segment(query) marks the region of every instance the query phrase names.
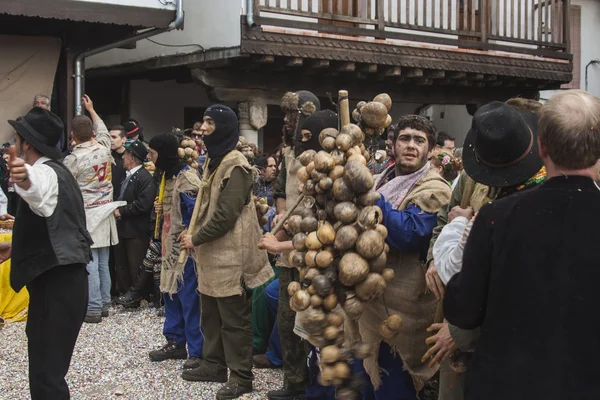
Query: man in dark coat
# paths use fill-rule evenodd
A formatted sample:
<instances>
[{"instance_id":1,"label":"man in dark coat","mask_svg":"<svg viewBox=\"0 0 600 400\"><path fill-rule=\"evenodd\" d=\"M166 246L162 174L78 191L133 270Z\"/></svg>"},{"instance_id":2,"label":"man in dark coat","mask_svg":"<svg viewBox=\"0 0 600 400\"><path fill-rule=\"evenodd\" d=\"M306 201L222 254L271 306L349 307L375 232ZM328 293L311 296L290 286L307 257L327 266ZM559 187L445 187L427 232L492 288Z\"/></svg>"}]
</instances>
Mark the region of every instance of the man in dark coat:
<instances>
[{"instance_id":1,"label":"man in dark coat","mask_svg":"<svg viewBox=\"0 0 600 400\"><path fill-rule=\"evenodd\" d=\"M35 106L28 114L14 121L8 121L15 130L15 145L9 148L9 168L16 192L20 197L15 218L12 242L12 264L10 278L12 288L17 292L26 285L30 296L27 326L30 390L32 400L58 399L63 400L69 399L69 389L65 379L79 331L86 315L88 299L88 282L86 266L91 259L91 238L87 230L82 194L72 174L60 161L61 154L57 146L64 129L62 121L50 111Z\"/></svg>"},{"instance_id":2,"label":"man in dark coat","mask_svg":"<svg viewBox=\"0 0 600 400\"><path fill-rule=\"evenodd\" d=\"M151 174L142 166L148 152L147 148L137 140L127 145L123 156L124 166L127 170L126 176L121 187L118 200L126 201L127 205L118 208L114 212L118 222L119 244L115 246L115 261L117 269L117 287L123 293L127 291L125 295L118 298L117 302L130 307L139 305L139 301L152 287L153 272L140 268L148 247L151 233L150 217L153 207L156 190L156 184Z\"/></svg>"},{"instance_id":3,"label":"man in dark coat","mask_svg":"<svg viewBox=\"0 0 600 400\"><path fill-rule=\"evenodd\" d=\"M462 270L449 281L444 301L444 313L449 322L463 329L481 328L481 335L467 372L465 399L546 399L600 399L600 382L597 378L597 360L600 356L600 324L594 316L597 312L597 283L600 279L600 257L597 251L597 230L600 223L600 190L594 182L596 161L600 158L600 101L586 92L573 89L556 95L543 107L539 125L539 152L546 166L548 179L536 189L515 194L481 207L466 245Z\"/></svg>"}]
</instances>

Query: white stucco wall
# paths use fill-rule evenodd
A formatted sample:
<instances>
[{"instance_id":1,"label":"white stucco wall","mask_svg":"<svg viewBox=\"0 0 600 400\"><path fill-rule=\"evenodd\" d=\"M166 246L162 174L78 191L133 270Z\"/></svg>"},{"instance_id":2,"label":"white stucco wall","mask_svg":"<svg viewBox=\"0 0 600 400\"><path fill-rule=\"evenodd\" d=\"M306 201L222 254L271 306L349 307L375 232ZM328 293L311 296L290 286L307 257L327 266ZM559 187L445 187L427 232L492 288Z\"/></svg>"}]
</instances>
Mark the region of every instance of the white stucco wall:
<instances>
[{"instance_id":1,"label":"white stucco wall","mask_svg":"<svg viewBox=\"0 0 600 400\"><path fill-rule=\"evenodd\" d=\"M472 118L468 113L465 105L432 105L431 110L431 119L435 125L438 131L445 131L456 138L456 147L461 147L468 132L471 126Z\"/></svg>"},{"instance_id":2,"label":"white stucco wall","mask_svg":"<svg viewBox=\"0 0 600 400\"><path fill-rule=\"evenodd\" d=\"M137 43L137 48L132 50L116 49L93 56L86 60L86 68L94 68L140 61L156 57L195 52L205 49L239 46L241 41L240 25L241 5L240 0L184 0L184 9L185 17L183 30L176 30L152 37L149 39L170 46L161 46L144 39Z\"/></svg>"},{"instance_id":3,"label":"white stucco wall","mask_svg":"<svg viewBox=\"0 0 600 400\"><path fill-rule=\"evenodd\" d=\"M600 59L600 46L597 39L600 38L600 1L596 0L572 0L572 5L581 5L581 39L580 88L585 90L585 70L586 66L591 60ZM590 65L588 69L588 86L587 90L595 96L600 97L600 64L595 65ZM557 91L543 91L540 93L542 101L550 98Z\"/></svg>"}]
</instances>

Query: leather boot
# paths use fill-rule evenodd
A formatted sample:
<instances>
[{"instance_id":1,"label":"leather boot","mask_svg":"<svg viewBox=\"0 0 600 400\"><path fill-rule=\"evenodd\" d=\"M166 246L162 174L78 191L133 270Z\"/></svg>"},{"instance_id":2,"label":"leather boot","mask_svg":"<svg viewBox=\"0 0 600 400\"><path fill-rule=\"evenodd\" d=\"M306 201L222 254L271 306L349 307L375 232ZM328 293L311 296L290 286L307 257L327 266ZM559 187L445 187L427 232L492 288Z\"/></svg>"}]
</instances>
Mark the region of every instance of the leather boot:
<instances>
[{"instance_id":1,"label":"leather boot","mask_svg":"<svg viewBox=\"0 0 600 400\"><path fill-rule=\"evenodd\" d=\"M142 300L147 293L153 279L153 272L149 272L142 269L140 269L137 276L134 282L127 293L117 298L116 302L126 307L131 307L136 308L140 306L140 300Z\"/></svg>"},{"instance_id":2,"label":"leather boot","mask_svg":"<svg viewBox=\"0 0 600 400\"><path fill-rule=\"evenodd\" d=\"M269 400L305 400L305 389L285 387L281 390L274 390L267 392L267 396Z\"/></svg>"}]
</instances>

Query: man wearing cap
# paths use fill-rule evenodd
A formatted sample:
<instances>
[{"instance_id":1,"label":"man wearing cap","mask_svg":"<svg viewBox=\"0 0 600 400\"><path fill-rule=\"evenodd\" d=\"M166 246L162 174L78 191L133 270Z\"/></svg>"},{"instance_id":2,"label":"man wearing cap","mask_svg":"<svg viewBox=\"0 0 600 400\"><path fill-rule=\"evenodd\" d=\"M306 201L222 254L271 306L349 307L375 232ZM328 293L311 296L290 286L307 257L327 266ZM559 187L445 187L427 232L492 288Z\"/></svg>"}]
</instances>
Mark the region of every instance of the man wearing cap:
<instances>
[{"instance_id":1,"label":"man wearing cap","mask_svg":"<svg viewBox=\"0 0 600 400\"><path fill-rule=\"evenodd\" d=\"M450 210L439 235L433 240L430 249L433 260L432 264L441 287L433 286L434 293L439 289L443 295L443 289L453 275L461 270L465 243L470 233L474 220L474 213L491 200L499 199L534 187L545 179L545 169L534 145L537 138L537 116L533 112L525 110L517 110L507 104L493 102L480 108L474 115L472 126L465 142L466 149L463 154L466 174L453 193ZM479 336L479 330L463 330L446 322L433 324L430 330L436 334L426 340L431 347L423 358L423 362L441 365L439 400L463 400L464 394L465 372L461 364L466 364L471 356ZM432 281L433 276L428 272L429 284L436 285ZM456 196L462 196L462 200L456 200ZM438 214L438 228L440 219Z\"/></svg>"},{"instance_id":2,"label":"man wearing cap","mask_svg":"<svg viewBox=\"0 0 600 400\"><path fill-rule=\"evenodd\" d=\"M465 394L466 399L600 399L600 383L596 378L597 360L600 356L599 325L594 316L597 312L597 283L600 279L597 233L600 215L592 210L600 209L600 190L594 182L595 165L600 157L600 100L584 91L570 90L554 95L542 108L539 124L539 140L532 131L511 147L510 158L497 159L488 151L475 147L477 157L489 164L501 164L507 170L499 175L494 184L518 175L511 166L517 161L526 165L533 163L531 153L538 151L547 170L547 180L537 188L495 201L482 207L475 221L465 248L462 269L448 283L444 304L445 317L453 324L464 329L481 328L481 335L468 369ZM482 175L490 165L482 165L477 170ZM510 125L523 125L514 118ZM489 123L499 123L490 117ZM486 147L495 142L485 141Z\"/></svg>"},{"instance_id":3,"label":"man wearing cap","mask_svg":"<svg viewBox=\"0 0 600 400\"><path fill-rule=\"evenodd\" d=\"M117 267L117 288L123 295L118 298L116 302L130 307L139 305L139 302L151 288L153 276L153 271L148 271L141 266L148 247L151 233L150 219L157 187L151 174L142 166L148 151L140 141L136 140L127 145L123 158L124 166L127 170L125 179L122 184L118 200L126 201L127 205L117 208L114 212L117 222L119 242L115 247L115 263Z\"/></svg>"},{"instance_id":4,"label":"man wearing cap","mask_svg":"<svg viewBox=\"0 0 600 400\"><path fill-rule=\"evenodd\" d=\"M109 266L109 247L118 243L118 236L115 217L113 213L116 208L127 203L121 201L113 202L112 174L111 139L107 128L94 109L93 104L89 97L85 95L82 100L86 110L91 114L91 119L83 115L76 116L72 123L72 135L76 144L72 152L64 160L64 164L72 173L80 187L84 201L88 229L94 242L92 246L93 260L88 264L89 295L88 314L85 321L89 323L100 323L103 317L107 317L111 302L110 292L111 286Z\"/></svg>"},{"instance_id":5,"label":"man wearing cap","mask_svg":"<svg viewBox=\"0 0 600 400\"><path fill-rule=\"evenodd\" d=\"M274 223L285 214L287 207L291 207L299 196L298 187L300 183L296 176L298 169L303 166L295 158L304 152L302 129L305 120L320 109L320 101L314 94L308 91L301 90L297 92L288 92L282 97L281 108L285 114L284 119L283 133L284 143L288 145L285 151L281 170L275 183L273 196L275 201L277 212ZM284 377L283 378L283 389L270 391L267 396L271 400L280 400L302 398L309 380L306 360L307 356L306 348L300 337L295 334L294 330L296 313L289 306L290 296L286 288L291 281L299 281L299 273L297 269L290 265L285 254L279 259L280 271L280 281L277 317L279 333L281 341ZM281 230L277 238L281 242L292 240Z\"/></svg>"},{"instance_id":6,"label":"man wearing cap","mask_svg":"<svg viewBox=\"0 0 600 400\"><path fill-rule=\"evenodd\" d=\"M9 122L15 130L15 145L9 149L9 167L15 190L20 197L14 225L12 243L12 264L10 278L12 288L17 292L26 285L30 296L27 326L30 391L32 400L59 399L69 399L69 389L65 379L78 334L86 314L88 291L86 267L91 258L91 238L86 229L86 221L82 196L77 183L70 172L58 160L62 157L56 146L64 130L62 121L51 112L36 106L25 116Z\"/></svg>"}]
</instances>

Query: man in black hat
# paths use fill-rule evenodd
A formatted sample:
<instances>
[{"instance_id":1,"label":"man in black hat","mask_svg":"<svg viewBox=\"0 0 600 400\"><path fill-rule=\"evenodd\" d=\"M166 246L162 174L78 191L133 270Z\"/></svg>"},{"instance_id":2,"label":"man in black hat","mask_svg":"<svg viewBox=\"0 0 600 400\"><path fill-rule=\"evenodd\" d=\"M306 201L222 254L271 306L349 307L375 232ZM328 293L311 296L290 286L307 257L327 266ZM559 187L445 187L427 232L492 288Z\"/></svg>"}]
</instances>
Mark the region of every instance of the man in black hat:
<instances>
[{"instance_id":1,"label":"man in black hat","mask_svg":"<svg viewBox=\"0 0 600 400\"><path fill-rule=\"evenodd\" d=\"M141 127L137 121L131 119L123 123L123 126L125 130L126 134L127 141L132 141L139 140L143 142L143 127Z\"/></svg>"},{"instance_id":2,"label":"man in black hat","mask_svg":"<svg viewBox=\"0 0 600 400\"><path fill-rule=\"evenodd\" d=\"M56 145L64 131L63 122L53 112L35 106L28 114L14 121L8 121L15 130L15 145L9 149L9 167L16 191L20 196L13 233L12 265L10 279L12 288L17 292L26 285L30 296L27 326L30 388L32 399L69 399L69 390L65 378L79 331L86 315L88 295L88 283L86 266L91 259L91 238L87 231L83 200L80 190L70 171L59 162L61 155Z\"/></svg>"},{"instance_id":3,"label":"man in black hat","mask_svg":"<svg viewBox=\"0 0 600 400\"><path fill-rule=\"evenodd\" d=\"M536 186L545 178L545 171L542 167L542 161L533 145L537 137L537 115L529 110L517 110L507 104L495 102L479 108L473 119L473 124L466 141L466 150L465 175L454 190L447 215L438 216L438 226L440 233L431 241L430 250L432 261L427 273L428 287L441 298L444 288L452 276L462 268L462 258L464 247L474 221L473 216L484 205L490 202ZM456 362L469 359L479 336L479 330L463 330L446 322L433 324L430 330L436 334L426 340L431 347L424 357L425 362L441 365L439 400L463 400L465 375L461 368L456 368ZM524 153L531 143L532 147L525 157L516 157L514 148L520 149ZM495 163L492 159L501 160L517 160L507 162ZM534 141L530 141L533 133Z\"/></svg>"},{"instance_id":4,"label":"man in black hat","mask_svg":"<svg viewBox=\"0 0 600 400\"><path fill-rule=\"evenodd\" d=\"M136 140L127 145L123 158L124 166L127 170L126 176L122 184L118 200L126 201L128 205L117 208L114 212L116 218L119 237L119 242L115 247L115 263L117 267L117 287L121 290L129 290L117 299L118 303L130 307L139 307L139 302L152 286L153 272L142 267L142 263L148 247L151 233L150 219L156 192L156 183L152 176L143 166L148 151L142 143Z\"/></svg>"},{"instance_id":5,"label":"man in black hat","mask_svg":"<svg viewBox=\"0 0 600 400\"><path fill-rule=\"evenodd\" d=\"M535 132L529 132L511 146L510 158L497 159L488 151L494 141L484 138L484 146L479 146L480 134L471 152L487 164L502 164L504 171L488 181L493 184L527 176L512 170L517 161L533 168L537 161L530 154L538 149L547 171L548 179L536 189L509 196L482 207L475 221L465 248L462 270L449 281L444 302L445 316L453 324L464 329L481 328L481 336L468 368L465 399L600 399L600 382L596 379L597 361L600 356L599 323L594 317L597 312L597 284L600 279L597 230L600 223L600 191L594 180L596 173L595 165L600 157L600 100L584 91L570 90L555 95L543 106L539 123L539 140L534 139ZM498 113L488 109L490 116L481 121L486 124L498 124ZM500 125L508 130L524 125L515 117L512 124ZM490 166L483 165L475 174L475 179Z\"/></svg>"}]
</instances>

